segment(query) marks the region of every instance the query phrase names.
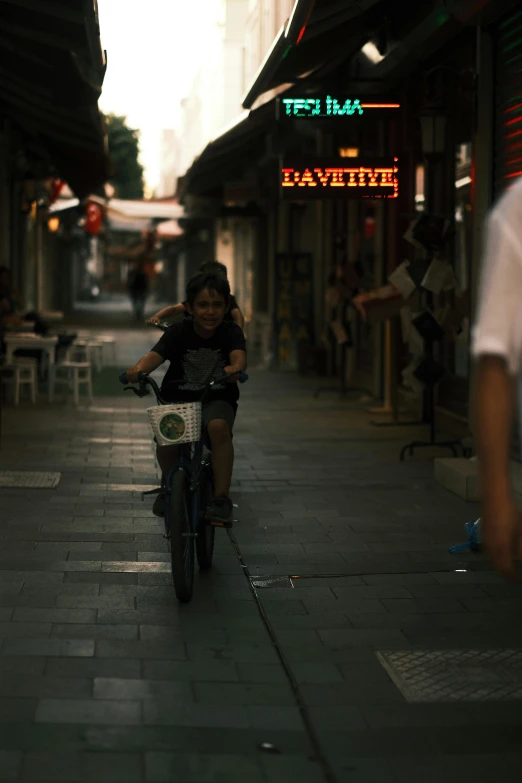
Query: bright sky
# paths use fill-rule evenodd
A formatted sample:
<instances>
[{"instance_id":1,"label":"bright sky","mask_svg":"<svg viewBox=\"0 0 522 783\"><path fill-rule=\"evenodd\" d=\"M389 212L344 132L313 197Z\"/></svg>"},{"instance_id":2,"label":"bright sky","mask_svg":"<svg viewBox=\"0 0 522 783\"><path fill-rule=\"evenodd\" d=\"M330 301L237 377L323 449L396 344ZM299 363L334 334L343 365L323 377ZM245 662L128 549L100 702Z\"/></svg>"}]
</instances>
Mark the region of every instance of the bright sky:
<instances>
[{"instance_id":1,"label":"bright sky","mask_svg":"<svg viewBox=\"0 0 522 783\"><path fill-rule=\"evenodd\" d=\"M102 46L107 52L108 65L99 106L102 111L127 116L129 124L141 131L141 161L144 166L148 191L159 182L159 140L162 129L176 127L179 121L180 101L188 94L201 57L204 56L203 29L209 18L209 12L215 5L214 0L98 0Z\"/></svg>"}]
</instances>

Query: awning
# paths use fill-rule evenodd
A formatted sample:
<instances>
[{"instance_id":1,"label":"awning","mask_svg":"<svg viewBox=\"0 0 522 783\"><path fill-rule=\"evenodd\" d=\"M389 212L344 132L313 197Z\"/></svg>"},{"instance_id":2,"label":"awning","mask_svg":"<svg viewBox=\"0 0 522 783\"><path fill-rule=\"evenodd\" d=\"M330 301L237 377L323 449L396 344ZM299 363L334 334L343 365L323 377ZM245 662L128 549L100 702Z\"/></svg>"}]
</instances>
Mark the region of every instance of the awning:
<instances>
[{"instance_id":1,"label":"awning","mask_svg":"<svg viewBox=\"0 0 522 783\"><path fill-rule=\"evenodd\" d=\"M243 103L244 108L256 107L263 99L262 95L284 84L295 84L306 78L309 82L315 79L319 82L324 75L347 62L382 29L384 20L390 16L391 0L295 0L292 17L281 29L246 94ZM447 0L443 3L428 3L417 0L394 0L392 25L396 38L382 54L378 50L375 63L363 55L358 59L357 76L350 80L350 88L359 92L380 90L392 80L404 76L415 68L418 63L461 31L464 25L485 24L517 3L513 0ZM294 20L297 15L308 20L297 34Z\"/></svg>"},{"instance_id":2,"label":"awning","mask_svg":"<svg viewBox=\"0 0 522 783\"><path fill-rule=\"evenodd\" d=\"M168 220L159 224L156 229L156 236L162 240L171 240L179 238L184 233L177 220Z\"/></svg>"},{"instance_id":3,"label":"awning","mask_svg":"<svg viewBox=\"0 0 522 783\"><path fill-rule=\"evenodd\" d=\"M377 8L383 0L296 0L291 17L281 29L246 94L243 103L243 108L251 108L262 94L283 84L294 83L303 78L308 78L326 64L347 59L365 43L368 26L378 22Z\"/></svg>"},{"instance_id":4,"label":"awning","mask_svg":"<svg viewBox=\"0 0 522 783\"><path fill-rule=\"evenodd\" d=\"M209 143L178 183L179 192L182 198L189 193L193 195L219 195L224 181L238 179L244 170L255 163L265 152L265 133L275 121L275 110L273 102L249 112L245 112L221 134Z\"/></svg>"},{"instance_id":5,"label":"awning","mask_svg":"<svg viewBox=\"0 0 522 783\"><path fill-rule=\"evenodd\" d=\"M10 118L33 149L44 150L59 176L70 184L76 195L82 198L105 182L109 174L105 129L97 105L105 71L105 57L101 47L95 0L0 0L0 102L4 115Z\"/></svg>"},{"instance_id":6,"label":"awning","mask_svg":"<svg viewBox=\"0 0 522 783\"><path fill-rule=\"evenodd\" d=\"M170 222L176 221L184 216L184 208L175 200L132 200L110 199L106 207L106 215L112 230L117 231L147 231L153 229L157 221Z\"/></svg>"}]
</instances>

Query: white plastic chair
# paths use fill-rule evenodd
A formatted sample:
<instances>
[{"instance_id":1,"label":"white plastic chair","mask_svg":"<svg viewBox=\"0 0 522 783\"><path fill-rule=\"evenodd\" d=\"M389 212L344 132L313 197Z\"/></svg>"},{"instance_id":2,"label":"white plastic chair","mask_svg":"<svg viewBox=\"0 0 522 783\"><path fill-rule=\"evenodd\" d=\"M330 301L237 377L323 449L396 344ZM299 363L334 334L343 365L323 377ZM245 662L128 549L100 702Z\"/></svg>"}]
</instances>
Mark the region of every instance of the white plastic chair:
<instances>
[{"instance_id":1,"label":"white plastic chair","mask_svg":"<svg viewBox=\"0 0 522 783\"><path fill-rule=\"evenodd\" d=\"M116 347L116 340L113 336L107 335L97 335L96 340L102 344L102 352L104 364L107 366L117 366Z\"/></svg>"},{"instance_id":2,"label":"white plastic chair","mask_svg":"<svg viewBox=\"0 0 522 783\"><path fill-rule=\"evenodd\" d=\"M68 391L72 389L74 403L77 408L80 403L80 386L86 386L87 399L91 404L93 400L92 379L92 369L90 363L86 362L70 361L66 361L50 367L49 382L49 402L52 403L57 386L66 386Z\"/></svg>"},{"instance_id":3,"label":"white plastic chair","mask_svg":"<svg viewBox=\"0 0 522 783\"><path fill-rule=\"evenodd\" d=\"M12 390L14 405L18 406L20 402L20 392L23 387L28 387L32 404L36 404L37 384L37 363L36 359L27 357L15 358L13 364L1 367L1 376L0 378L2 386L7 386Z\"/></svg>"}]
</instances>

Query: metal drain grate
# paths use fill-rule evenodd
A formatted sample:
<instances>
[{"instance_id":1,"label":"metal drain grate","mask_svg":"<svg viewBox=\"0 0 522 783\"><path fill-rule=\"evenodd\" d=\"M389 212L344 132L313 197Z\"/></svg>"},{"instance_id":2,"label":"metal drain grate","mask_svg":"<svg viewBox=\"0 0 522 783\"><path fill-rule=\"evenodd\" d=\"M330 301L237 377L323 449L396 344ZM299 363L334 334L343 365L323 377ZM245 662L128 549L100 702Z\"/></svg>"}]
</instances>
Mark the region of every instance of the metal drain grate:
<instances>
[{"instance_id":1,"label":"metal drain grate","mask_svg":"<svg viewBox=\"0 0 522 783\"><path fill-rule=\"evenodd\" d=\"M377 657L408 702L505 701L522 699L522 650L450 650L448 651L382 651L377 653Z\"/></svg>"},{"instance_id":2,"label":"metal drain grate","mask_svg":"<svg viewBox=\"0 0 522 783\"><path fill-rule=\"evenodd\" d=\"M61 478L61 473L57 472L37 472L15 471L0 471L0 487L5 488L56 488Z\"/></svg>"}]
</instances>

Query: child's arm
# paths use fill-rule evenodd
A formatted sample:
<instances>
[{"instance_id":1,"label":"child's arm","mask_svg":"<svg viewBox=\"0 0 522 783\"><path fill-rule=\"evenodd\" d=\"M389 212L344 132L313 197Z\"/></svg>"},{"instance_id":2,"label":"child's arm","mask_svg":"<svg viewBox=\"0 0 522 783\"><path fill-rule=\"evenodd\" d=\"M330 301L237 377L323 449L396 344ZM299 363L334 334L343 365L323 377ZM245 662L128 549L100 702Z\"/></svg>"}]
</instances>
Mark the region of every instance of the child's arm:
<instances>
[{"instance_id":1,"label":"child's arm","mask_svg":"<svg viewBox=\"0 0 522 783\"><path fill-rule=\"evenodd\" d=\"M131 367L126 370L127 378L129 383L137 383L139 373L145 373L150 374L160 366L164 362L164 358L159 354L153 351L151 351L140 359L134 367Z\"/></svg>"},{"instance_id":2,"label":"child's arm","mask_svg":"<svg viewBox=\"0 0 522 783\"><path fill-rule=\"evenodd\" d=\"M157 313L147 320L147 322L155 325L159 323L164 319L174 317L185 312L185 305L182 303L177 303L179 304L169 306L161 310Z\"/></svg>"},{"instance_id":3,"label":"child's arm","mask_svg":"<svg viewBox=\"0 0 522 783\"><path fill-rule=\"evenodd\" d=\"M230 352L230 365L224 368L224 373L230 376L230 381L236 381L239 373L247 369L247 355L246 351L237 349Z\"/></svg>"},{"instance_id":4,"label":"child's arm","mask_svg":"<svg viewBox=\"0 0 522 783\"><path fill-rule=\"evenodd\" d=\"M245 320L243 314L239 307L237 307L230 311L233 320L243 331Z\"/></svg>"}]
</instances>

